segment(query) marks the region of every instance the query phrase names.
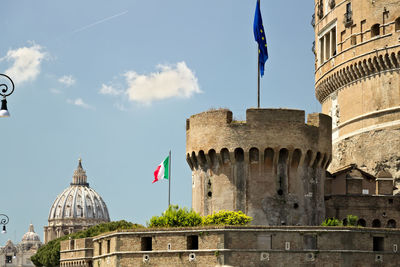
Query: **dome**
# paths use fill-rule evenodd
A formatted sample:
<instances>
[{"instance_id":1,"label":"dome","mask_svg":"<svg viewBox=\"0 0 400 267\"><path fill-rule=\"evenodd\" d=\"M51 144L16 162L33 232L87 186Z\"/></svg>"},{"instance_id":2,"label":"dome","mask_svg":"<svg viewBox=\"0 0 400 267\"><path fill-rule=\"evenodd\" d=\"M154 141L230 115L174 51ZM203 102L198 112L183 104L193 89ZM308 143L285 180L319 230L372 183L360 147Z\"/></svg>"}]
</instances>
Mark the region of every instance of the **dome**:
<instances>
[{"instance_id":1,"label":"dome","mask_svg":"<svg viewBox=\"0 0 400 267\"><path fill-rule=\"evenodd\" d=\"M35 233L33 224L30 224L28 232L23 235L22 240L23 243L40 242L40 238L38 234L36 233Z\"/></svg>"},{"instance_id":2,"label":"dome","mask_svg":"<svg viewBox=\"0 0 400 267\"><path fill-rule=\"evenodd\" d=\"M74 172L73 181L68 188L65 189L62 193L58 195L51 208L48 220L51 221L58 220L81 219L92 220L98 222L110 222L108 210L105 203L101 197L96 191L89 187L85 170L82 168L81 159L79 159L79 163L77 168Z\"/></svg>"}]
</instances>

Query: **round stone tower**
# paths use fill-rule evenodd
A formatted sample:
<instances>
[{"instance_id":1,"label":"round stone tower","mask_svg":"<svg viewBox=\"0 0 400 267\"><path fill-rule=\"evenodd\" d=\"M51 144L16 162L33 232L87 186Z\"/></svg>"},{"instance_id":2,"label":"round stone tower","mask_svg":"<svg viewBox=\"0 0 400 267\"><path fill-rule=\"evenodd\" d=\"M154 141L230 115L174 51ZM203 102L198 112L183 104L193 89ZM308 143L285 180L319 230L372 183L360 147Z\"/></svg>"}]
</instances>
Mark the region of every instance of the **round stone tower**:
<instances>
[{"instance_id":1,"label":"round stone tower","mask_svg":"<svg viewBox=\"0 0 400 267\"><path fill-rule=\"evenodd\" d=\"M315 29L315 53L316 57L315 86L316 97L322 105L322 112L331 115L332 119L333 159L329 169L333 171L344 166L354 163L359 167L375 175L382 170L390 172L393 177L400 178L400 0L347 0L343 1L325 0L315 0L315 15L312 23Z\"/></svg>"},{"instance_id":2,"label":"round stone tower","mask_svg":"<svg viewBox=\"0 0 400 267\"><path fill-rule=\"evenodd\" d=\"M331 118L323 114L310 114L305 125L305 111L282 109L248 109L246 113L246 121L232 121L232 112L225 109L207 111L190 117L187 121L186 131L187 139L186 145L187 161L192 171L192 208L204 216L220 210L240 210L253 217L253 225L318 225L324 218L325 213L324 196L324 187L325 171L331 159Z\"/></svg>"}]
</instances>

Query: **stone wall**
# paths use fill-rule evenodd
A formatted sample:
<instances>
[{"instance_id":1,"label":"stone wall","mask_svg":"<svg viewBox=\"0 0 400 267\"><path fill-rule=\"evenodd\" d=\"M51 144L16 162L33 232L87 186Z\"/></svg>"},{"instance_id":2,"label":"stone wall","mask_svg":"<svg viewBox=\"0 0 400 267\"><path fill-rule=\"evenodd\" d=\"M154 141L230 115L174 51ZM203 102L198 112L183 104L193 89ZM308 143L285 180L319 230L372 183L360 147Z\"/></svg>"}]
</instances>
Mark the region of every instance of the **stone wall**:
<instances>
[{"instance_id":1,"label":"stone wall","mask_svg":"<svg viewBox=\"0 0 400 267\"><path fill-rule=\"evenodd\" d=\"M104 267L165 266L241 266L246 267L271 266L309 266L318 267L335 266L348 267L397 266L400 259L398 248L400 237L400 230L365 228L313 227L209 227L205 228L167 229L150 229L108 233L97 237L93 239L94 247L93 266ZM72 257L66 259L64 250L68 245L68 241L63 241L61 245L61 252L62 266L66 266L76 259ZM151 237L152 248L144 252L142 245L142 239ZM99 250L99 244L105 244L109 239L112 245L110 251ZM190 247L194 241L188 237L197 236L197 248Z\"/></svg>"},{"instance_id":2,"label":"stone wall","mask_svg":"<svg viewBox=\"0 0 400 267\"><path fill-rule=\"evenodd\" d=\"M240 210L254 218L253 224L260 225L318 225L324 218L324 205L323 194L325 170L331 160L331 117L321 114L309 114L305 124L305 111L284 109L247 109L246 122L232 121L232 111L226 110L212 110L191 116L187 121L187 139L186 146L188 163L192 171L192 208L204 216L220 210Z\"/></svg>"}]
</instances>

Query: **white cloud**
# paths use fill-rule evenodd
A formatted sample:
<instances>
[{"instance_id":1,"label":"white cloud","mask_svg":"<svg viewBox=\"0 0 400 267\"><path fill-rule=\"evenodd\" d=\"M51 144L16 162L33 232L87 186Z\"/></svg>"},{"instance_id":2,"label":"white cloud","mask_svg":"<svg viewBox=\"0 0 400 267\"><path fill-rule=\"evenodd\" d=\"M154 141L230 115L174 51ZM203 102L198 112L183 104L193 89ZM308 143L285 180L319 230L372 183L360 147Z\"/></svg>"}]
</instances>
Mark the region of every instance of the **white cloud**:
<instances>
[{"instance_id":1,"label":"white cloud","mask_svg":"<svg viewBox=\"0 0 400 267\"><path fill-rule=\"evenodd\" d=\"M46 54L41 46L33 43L31 47L24 47L13 50L9 50L6 56L0 60L13 61L13 63L11 67L4 72L11 77L15 83L21 83L35 80L40 73L41 69L41 62L46 58Z\"/></svg>"},{"instance_id":2,"label":"white cloud","mask_svg":"<svg viewBox=\"0 0 400 267\"><path fill-rule=\"evenodd\" d=\"M94 107L84 102L82 98L78 98L74 100L68 99L67 98L67 103L81 107L87 109L95 109Z\"/></svg>"},{"instance_id":3,"label":"white cloud","mask_svg":"<svg viewBox=\"0 0 400 267\"><path fill-rule=\"evenodd\" d=\"M130 101L133 101L146 104L151 104L152 101L170 98L174 97L189 98L195 93L201 93L198 83L198 80L192 71L187 66L185 62L180 62L173 66L169 65L158 65L157 68L159 71L155 73L151 73L147 75L140 75L133 71L129 71L124 74L128 87L126 91Z\"/></svg>"},{"instance_id":4,"label":"white cloud","mask_svg":"<svg viewBox=\"0 0 400 267\"><path fill-rule=\"evenodd\" d=\"M76 80L74 79L72 75L65 75L61 77L57 80L62 84L63 84L67 87L69 87L75 84Z\"/></svg>"},{"instance_id":5,"label":"white cloud","mask_svg":"<svg viewBox=\"0 0 400 267\"><path fill-rule=\"evenodd\" d=\"M111 85L102 84L102 86L100 90L99 91L100 94L107 95L114 95L114 96L122 94L124 92L121 90L119 90L115 88Z\"/></svg>"}]
</instances>

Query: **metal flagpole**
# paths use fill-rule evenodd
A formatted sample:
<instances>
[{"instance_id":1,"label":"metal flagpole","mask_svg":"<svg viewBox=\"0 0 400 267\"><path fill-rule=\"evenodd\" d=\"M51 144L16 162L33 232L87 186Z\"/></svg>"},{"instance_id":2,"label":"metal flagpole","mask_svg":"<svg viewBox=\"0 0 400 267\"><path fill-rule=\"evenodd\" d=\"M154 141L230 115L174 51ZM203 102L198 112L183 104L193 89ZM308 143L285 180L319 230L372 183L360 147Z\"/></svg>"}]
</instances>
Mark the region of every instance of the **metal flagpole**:
<instances>
[{"instance_id":1,"label":"metal flagpole","mask_svg":"<svg viewBox=\"0 0 400 267\"><path fill-rule=\"evenodd\" d=\"M259 48L257 49L258 53L258 92L257 94L258 100L257 104L258 102L258 108L260 108L260 59L259 61L260 57L260 52Z\"/></svg>"},{"instance_id":2,"label":"metal flagpole","mask_svg":"<svg viewBox=\"0 0 400 267\"><path fill-rule=\"evenodd\" d=\"M168 178L169 183L168 194L168 209L170 205L170 195L171 179L171 164L172 160L171 155L171 149L169 152L169 161L168 176L169 180Z\"/></svg>"}]
</instances>

